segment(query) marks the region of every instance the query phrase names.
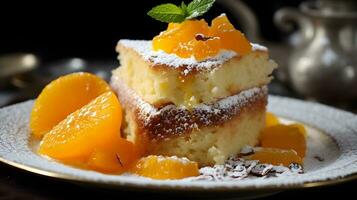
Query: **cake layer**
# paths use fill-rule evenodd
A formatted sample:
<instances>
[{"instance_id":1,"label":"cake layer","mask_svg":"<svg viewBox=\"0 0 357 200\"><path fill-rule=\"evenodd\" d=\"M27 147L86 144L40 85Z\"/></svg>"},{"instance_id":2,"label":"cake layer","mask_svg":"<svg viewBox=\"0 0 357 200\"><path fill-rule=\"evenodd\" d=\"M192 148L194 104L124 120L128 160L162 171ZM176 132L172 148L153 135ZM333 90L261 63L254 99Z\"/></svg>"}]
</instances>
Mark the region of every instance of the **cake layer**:
<instances>
[{"instance_id":1,"label":"cake layer","mask_svg":"<svg viewBox=\"0 0 357 200\"><path fill-rule=\"evenodd\" d=\"M180 107L192 108L199 104L206 103L210 103L222 98L228 97L247 89L261 86L267 84L271 79L270 75L276 66L274 62L269 59L267 49L258 45L253 45L253 51L249 54L242 57L231 51L222 51L217 57L198 62L192 58L186 59L180 58L173 54L168 54L161 51L157 52L152 50L150 41L121 40L118 44L117 49L122 66L113 72L113 76L119 77L144 100L157 108L170 104Z\"/></svg>"},{"instance_id":2,"label":"cake layer","mask_svg":"<svg viewBox=\"0 0 357 200\"><path fill-rule=\"evenodd\" d=\"M149 154L164 155L170 156L175 155L179 157L186 157L194 161L198 162L200 166L211 166L217 164L223 164L230 156L238 154L245 145L253 146L257 145L261 130L264 128L265 122L265 109L262 107L256 107L253 112L243 112L239 114L239 116L233 118L218 126L211 126L200 129L193 130L189 135L184 136L162 141L149 143L148 150ZM135 123L134 121L128 122L129 123Z\"/></svg>"},{"instance_id":3,"label":"cake layer","mask_svg":"<svg viewBox=\"0 0 357 200\"><path fill-rule=\"evenodd\" d=\"M218 126L235 117L239 116L241 112L253 111L257 108L264 109L267 103L267 90L266 86L258 87L243 91L237 94L209 104L200 104L190 110L172 105L167 105L158 109L142 99L120 79L117 77L113 76L111 82L111 86L117 94L120 101L125 111L133 113L139 127L146 136L151 140L160 140L184 135L190 133L194 130L210 126Z\"/></svg>"},{"instance_id":4,"label":"cake layer","mask_svg":"<svg viewBox=\"0 0 357 200\"><path fill-rule=\"evenodd\" d=\"M117 93L124 110L124 121L122 133L130 140L142 146L145 146L146 153L150 154L187 157L191 160L198 162L200 166L204 166L223 163L229 156L238 153L243 146L248 145L255 145L258 140L259 134L265 124L265 108L267 101L267 91L265 86L258 88L249 89L238 94L207 105L201 104L190 111L182 108L178 108L173 105L168 105L159 109L142 100L139 96L125 85L121 80L116 77L112 77L112 86Z\"/></svg>"}]
</instances>

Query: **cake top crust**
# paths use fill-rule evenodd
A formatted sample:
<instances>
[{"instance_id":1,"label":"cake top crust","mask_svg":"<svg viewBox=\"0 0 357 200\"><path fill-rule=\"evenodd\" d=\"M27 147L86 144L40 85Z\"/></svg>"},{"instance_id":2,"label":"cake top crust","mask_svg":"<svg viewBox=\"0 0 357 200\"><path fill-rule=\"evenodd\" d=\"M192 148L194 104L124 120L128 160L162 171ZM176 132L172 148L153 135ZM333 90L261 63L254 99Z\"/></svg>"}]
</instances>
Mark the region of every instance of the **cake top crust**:
<instances>
[{"instance_id":1,"label":"cake top crust","mask_svg":"<svg viewBox=\"0 0 357 200\"><path fill-rule=\"evenodd\" d=\"M233 51L223 50L218 54L214 57L206 59L201 61L197 61L194 57L188 58L181 58L174 54L169 54L163 51L154 51L152 48L152 42L148 40L131 40L123 39L118 42L117 51L119 51L119 46L121 46L132 49L140 55L143 59L151 64L151 66L164 66L172 68L181 70L183 75L187 75L195 71L209 71L229 60L234 57L238 57L240 55ZM267 52L268 50L267 48L258 44L252 44L252 51L260 51Z\"/></svg>"}]
</instances>

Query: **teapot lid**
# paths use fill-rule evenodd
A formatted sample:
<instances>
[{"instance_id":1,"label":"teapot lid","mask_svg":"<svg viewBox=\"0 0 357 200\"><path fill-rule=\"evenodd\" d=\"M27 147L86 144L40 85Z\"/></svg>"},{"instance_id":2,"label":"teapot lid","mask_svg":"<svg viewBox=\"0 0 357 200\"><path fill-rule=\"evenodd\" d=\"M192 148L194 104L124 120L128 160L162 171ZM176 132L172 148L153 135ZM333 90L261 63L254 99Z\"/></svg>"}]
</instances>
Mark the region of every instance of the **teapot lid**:
<instances>
[{"instance_id":1,"label":"teapot lid","mask_svg":"<svg viewBox=\"0 0 357 200\"><path fill-rule=\"evenodd\" d=\"M314 16L339 18L357 18L357 1L353 0L319 0L317 1L311 1L303 2L300 6L301 11L308 15Z\"/></svg>"}]
</instances>

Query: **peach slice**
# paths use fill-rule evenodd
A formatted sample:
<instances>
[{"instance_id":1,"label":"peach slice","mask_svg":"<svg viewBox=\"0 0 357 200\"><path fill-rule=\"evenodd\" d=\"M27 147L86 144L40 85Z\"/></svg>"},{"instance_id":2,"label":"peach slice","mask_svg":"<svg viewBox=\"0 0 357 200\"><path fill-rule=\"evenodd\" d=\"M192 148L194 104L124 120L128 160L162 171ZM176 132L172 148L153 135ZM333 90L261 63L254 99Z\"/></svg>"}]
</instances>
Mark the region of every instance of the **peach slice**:
<instances>
[{"instance_id":1,"label":"peach slice","mask_svg":"<svg viewBox=\"0 0 357 200\"><path fill-rule=\"evenodd\" d=\"M252 51L252 46L245 36L240 31L236 30L225 15L217 16L212 22L211 27L203 20L186 20L181 23L170 23L167 28L167 30L162 32L153 38L152 46L154 50L161 50L167 53L172 53L182 58L188 58L193 57L198 60L202 60L208 57L215 57L222 49L234 51L241 55L247 54Z\"/></svg>"},{"instance_id":2,"label":"peach slice","mask_svg":"<svg viewBox=\"0 0 357 200\"><path fill-rule=\"evenodd\" d=\"M109 143L106 148L99 148L94 150L87 163L89 168L98 171L105 173L122 173L129 170L138 159L140 155L139 151L133 143L121 138L117 138L112 141L110 145Z\"/></svg>"},{"instance_id":3,"label":"peach slice","mask_svg":"<svg viewBox=\"0 0 357 200\"><path fill-rule=\"evenodd\" d=\"M251 52L252 48L251 44L250 43L244 35L244 34L234 28L234 27L228 19L226 15L221 15L212 20L212 24L210 28L210 35L215 36L220 38L221 42L221 48L229 50L233 50L241 55L245 55Z\"/></svg>"},{"instance_id":4,"label":"peach slice","mask_svg":"<svg viewBox=\"0 0 357 200\"><path fill-rule=\"evenodd\" d=\"M152 156L145 157L139 160L135 165L131 171L138 175L155 179L180 179L199 175L198 167L198 163L190 161L184 158L170 157L156 156L150 155Z\"/></svg>"},{"instance_id":5,"label":"peach slice","mask_svg":"<svg viewBox=\"0 0 357 200\"><path fill-rule=\"evenodd\" d=\"M279 124L280 123L278 117L276 117L273 113L269 112L266 112L266 127L274 126Z\"/></svg>"},{"instance_id":6,"label":"peach slice","mask_svg":"<svg viewBox=\"0 0 357 200\"><path fill-rule=\"evenodd\" d=\"M31 113L30 126L32 133L35 137L40 138L49 131L56 125L67 117L66 116L79 109L97 97L105 92L110 91L108 84L103 80L96 76L88 73L78 72L80 73L73 73L59 78L53 81L45 87L35 102Z\"/></svg>"},{"instance_id":7,"label":"peach slice","mask_svg":"<svg viewBox=\"0 0 357 200\"><path fill-rule=\"evenodd\" d=\"M262 147L271 148L276 148L288 150L292 150L296 151L298 155L302 158L304 158L306 153L306 137L305 139L306 132L305 128L301 125L296 124L290 125L284 125L280 124L274 126L268 127L264 129L261 135L260 142Z\"/></svg>"},{"instance_id":8,"label":"peach slice","mask_svg":"<svg viewBox=\"0 0 357 200\"><path fill-rule=\"evenodd\" d=\"M68 159L82 157L89 157L95 148L104 148L109 145L112 145L113 142L120 137L120 128L122 117L121 107L117 98L114 93L109 91L104 93L80 109L67 116L65 119L58 124L44 136L39 148L39 153L49 156L56 159Z\"/></svg>"},{"instance_id":9,"label":"peach slice","mask_svg":"<svg viewBox=\"0 0 357 200\"><path fill-rule=\"evenodd\" d=\"M272 148L262 148L262 149L256 152L252 155L248 156L248 158L254 160L258 160L262 163L267 163L275 165L281 165L288 166L292 163L297 163L302 165L303 161L301 157L297 155L297 153L293 150L276 149Z\"/></svg>"}]
</instances>

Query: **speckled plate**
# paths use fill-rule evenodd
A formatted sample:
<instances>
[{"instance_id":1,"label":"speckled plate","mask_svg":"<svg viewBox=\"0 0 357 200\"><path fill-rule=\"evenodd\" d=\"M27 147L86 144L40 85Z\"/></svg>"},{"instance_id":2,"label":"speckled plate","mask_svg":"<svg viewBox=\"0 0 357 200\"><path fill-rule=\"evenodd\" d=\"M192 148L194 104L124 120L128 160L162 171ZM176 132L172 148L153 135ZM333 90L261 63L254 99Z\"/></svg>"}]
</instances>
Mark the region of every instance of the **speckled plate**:
<instances>
[{"instance_id":1,"label":"speckled plate","mask_svg":"<svg viewBox=\"0 0 357 200\"><path fill-rule=\"evenodd\" d=\"M270 96L268 110L289 121L297 121L305 124L308 131L308 154L305 160L305 173L301 174L281 177L247 179L236 181L198 181L180 180L160 181L129 175L108 175L90 171L78 169L48 160L36 154L34 150L34 142L30 138L29 127L29 114L34 101L29 101L0 109L0 161L21 169L47 176L85 184L108 188L156 191L173 191L201 195L219 194L223 192L225 197L255 197L286 189L295 188L311 187L332 184L357 178L357 116L353 114L322 105L282 97Z\"/></svg>"}]
</instances>

